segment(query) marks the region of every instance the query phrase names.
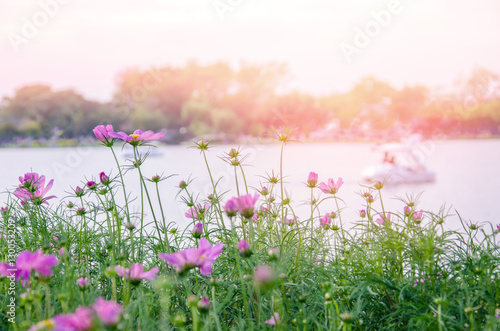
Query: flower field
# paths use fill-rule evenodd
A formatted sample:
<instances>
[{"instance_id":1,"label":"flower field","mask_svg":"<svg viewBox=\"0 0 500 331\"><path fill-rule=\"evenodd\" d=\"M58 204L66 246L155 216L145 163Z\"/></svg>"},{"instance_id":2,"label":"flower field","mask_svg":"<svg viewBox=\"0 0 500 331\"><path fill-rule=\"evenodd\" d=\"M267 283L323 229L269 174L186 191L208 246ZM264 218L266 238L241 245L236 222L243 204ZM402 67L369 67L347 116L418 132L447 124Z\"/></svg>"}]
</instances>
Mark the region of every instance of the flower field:
<instances>
[{"instance_id":1,"label":"flower field","mask_svg":"<svg viewBox=\"0 0 500 331\"><path fill-rule=\"evenodd\" d=\"M50 192L55 182L34 171L22 175L1 209L1 226L0 301L2 305L0 330L270 330L500 330L500 225L483 225L462 221L463 228L457 232L446 227L447 212L432 213L418 205L418 197L402 198L400 210L385 210L384 183L378 182L360 188L360 205L346 207L342 199L343 178L328 178L331 174L304 173L303 189L311 193L308 202L296 202L288 198L282 169L291 132L275 133L282 149L278 170L264 169L260 187L248 187L244 171L245 156L240 148L234 148L219 157L234 168L234 192L221 192L206 157L211 147L209 141L201 140L194 145L200 152L199 162L206 163L206 173L195 175L210 177L213 191L206 197L192 189L190 180L173 181L171 176L157 175L146 177L140 167L149 160L141 150L164 134L138 130L133 133L115 132L111 124L94 128L95 137L114 155L116 165L114 173L88 174L96 180L85 181L57 204ZM175 185L189 224L185 229L166 221L169 211L162 206L162 190ZM131 145L135 156L121 165L114 151L123 144ZM130 192L124 179L125 172L132 172L140 184L141 192ZM295 206L301 203L311 206L307 215L295 214ZM357 219L346 217L345 209L359 210Z\"/></svg>"}]
</instances>

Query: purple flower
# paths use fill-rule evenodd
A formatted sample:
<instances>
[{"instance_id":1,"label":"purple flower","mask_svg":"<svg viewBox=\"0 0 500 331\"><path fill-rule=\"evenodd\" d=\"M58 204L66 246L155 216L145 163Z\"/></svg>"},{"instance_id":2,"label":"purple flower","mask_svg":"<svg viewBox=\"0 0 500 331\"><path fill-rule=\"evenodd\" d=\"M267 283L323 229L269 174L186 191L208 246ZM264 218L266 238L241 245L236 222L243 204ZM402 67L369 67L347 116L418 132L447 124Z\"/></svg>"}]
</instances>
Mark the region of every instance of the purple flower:
<instances>
[{"instance_id":1,"label":"purple flower","mask_svg":"<svg viewBox=\"0 0 500 331\"><path fill-rule=\"evenodd\" d=\"M88 181L86 185L89 188L87 189L94 190L95 190L97 186L96 182L94 181Z\"/></svg>"},{"instance_id":2,"label":"purple flower","mask_svg":"<svg viewBox=\"0 0 500 331\"><path fill-rule=\"evenodd\" d=\"M203 224L201 222L197 222L199 223L196 223L192 230L192 233L193 237L198 238L200 238L202 236L203 232Z\"/></svg>"},{"instance_id":3,"label":"purple flower","mask_svg":"<svg viewBox=\"0 0 500 331\"><path fill-rule=\"evenodd\" d=\"M413 220L417 222L420 222L422 219L423 213L422 209L420 212L415 212L413 215Z\"/></svg>"},{"instance_id":4,"label":"purple flower","mask_svg":"<svg viewBox=\"0 0 500 331\"><path fill-rule=\"evenodd\" d=\"M3 215L7 215L9 210L9 207L5 206L6 207L0 207L0 213Z\"/></svg>"},{"instance_id":5,"label":"purple flower","mask_svg":"<svg viewBox=\"0 0 500 331\"><path fill-rule=\"evenodd\" d=\"M101 172L100 175L100 180L102 184L107 186L108 185L109 185L111 181L110 180L109 176L106 175L105 172Z\"/></svg>"},{"instance_id":6,"label":"purple flower","mask_svg":"<svg viewBox=\"0 0 500 331\"><path fill-rule=\"evenodd\" d=\"M78 307L74 313L66 314L61 314L54 316L52 320L55 324L53 331L67 331L69 330L74 331L78 331L89 330L92 326L93 316L93 312L90 308L81 306L83 307Z\"/></svg>"},{"instance_id":7,"label":"purple flower","mask_svg":"<svg viewBox=\"0 0 500 331\"><path fill-rule=\"evenodd\" d=\"M237 198L239 211L242 216L246 218L251 218L254 214L255 203L256 203L259 197L259 196L256 192L254 195L248 194L240 196Z\"/></svg>"},{"instance_id":8,"label":"purple flower","mask_svg":"<svg viewBox=\"0 0 500 331\"><path fill-rule=\"evenodd\" d=\"M112 125L105 125L107 126L102 125L98 125L93 129L94 135L95 133L96 138L103 142L106 146L110 147L112 146L114 142L113 138L114 138L111 134L115 133Z\"/></svg>"},{"instance_id":9,"label":"purple flower","mask_svg":"<svg viewBox=\"0 0 500 331\"><path fill-rule=\"evenodd\" d=\"M254 279L256 283L256 285L261 286L266 286L271 285L274 281L276 277L274 270L270 267L266 265L258 265L254 270Z\"/></svg>"},{"instance_id":10,"label":"purple flower","mask_svg":"<svg viewBox=\"0 0 500 331\"><path fill-rule=\"evenodd\" d=\"M110 133L110 137L117 138L129 143L134 146L137 146L145 142L154 141L160 139L165 135L161 132L155 133L151 130L143 132L142 130L135 130L133 134L128 135L123 132L114 132Z\"/></svg>"},{"instance_id":11,"label":"purple flower","mask_svg":"<svg viewBox=\"0 0 500 331\"><path fill-rule=\"evenodd\" d=\"M336 194L340 188L342 186L343 182L342 178L339 177L337 181L337 183L336 184L332 178L329 178L328 180L328 184L324 183L321 183L318 185L319 189L325 193L330 194Z\"/></svg>"},{"instance_id":12,"label":"purple flower","mask_svg":"<svg viewBox=\"0 0 500 331\"><path fill-rule=\"evenodd\" d=\"M19 177L21 184L14 192L14 195L20 199L21 199L21 203L26 203L30 201L37 205L44 203L48 204L47 200L57 197L53 196L44 197L53 186L53 178L45 187L45 176L40 176L36 173L26 173L23 177Z\"/></svg>"},{"instance_id":13,"label":"purple flower","mask_svg":"<svg viewBox=\"0 0 500 331\"><path fill-rule=\"evenodd\" d=\"M45 176L41 176L37 173L31 172L33 173L27 173L23 176L19 176L19 180L21 184L18 186L21 188L25 188L32 192L39 188L39 187L44 185L45 180Z\"/></svg>"},{"instance_id":14,"label":"purple flower","mask_svg":"<svg viewBox=\"0 0 500 331\"><path fill-rule=\"evenodd\" d=\"M315 172L310 172L310 173L307 180L307 187L314 188L315 188L318 182L318 174L314 173Z\"/></svg>"},{"instance_id":15,"label":"purple flower","mask_svg":"<svg viewBox=\"0 0 500 331\"><path fill-rule=\"evenodd\" d=\"M117 325L120 320L123 310L121 305L113 301L107 301L103 298L98 298L92 306L98 317L101 322L107 326L113 326Z\"/></svg>"},{"instance_id":16,"label":"purple flower","mask_svg":"<svg viewBox=\"0 0 500 331\"><path fill-rule=\"evenodd\" d=\"M320 218L320 223L321 227L325 228L329 228L330 224L331 226L331 220L330 215L328 212L325 216Z\"/></svg>"},{"instance_id":17,"label":"purple flower","mask_svg":"<svg viewBox=\"0 0 500 331\"><path fill-rule=\"evenodd\" d=\"M210 303L209 299L205 297L198 301L197 305L198 309L202 312L208 312L210 307Z\"/></svg>"},{"instance_id":18,"label":"purple flower","mask_svg":"<svg viewBox=\"0 0 500 331\"><path fill-rule=\"evenodd\" d=\"M81 187L77 186L74 191L76 197L80 197L84 195L84 191Z\"/></svg>"},{"instance_id":19,"label":"purple flower","mask_svg":"<svg viewBox=\"0 0 500 331\"><path fill-rule=\"evenodd\" d=\"M379 218L375 221L382 225L385 226L386 224L386 220L389 221L390 219L390 213L388 213L384 216L383 214L382 217Z\"/></svg>"},{"instance_id":20,"label":"purple flower","mask_svg":"<svg viewBox=\"0 0 500 331\"><path fill-rule=\"evenodd\" d=\"M265 324L274 325L278 324L280 322L279 315L276 311L271 318L269 320L265 321Z\"/></svg>"},{"instance_id":21,"label":"purple flower","mask_svg":"<svg viewBox=\"0 0 500 331\"><path fill-rule=\"evenodd\" d=\"M236 197L233 198L227 201L224 207L224 210L229 217L235 217L239 209L238 198Z\"/></svg>"},{"instance_id":22,"label":"purple flower","mask_svg":"<svg viewBox=\"0 0 500 331\"><path fill-rule=\"evenodd\" d=\"M179 273L184 272L196 267L199 267L202 275L210 275L212 272L211 266L222 252L224 244L223 243L219 243L212 247L206 238L201 238L199 242L199 248L190 248L170 254L163 253L159 253L158 257L166 262L176 268Z\"/></svg>"},{"instance_id":23,"label":"purple flower","mask_svg":"<svg viewBox=\"0 0 500 331\"><path fill-rule=\"evenodd\" d=\"M146 272L144 271L144 267L139 263L134 264L129 268L124 268L119 265L115 266L114 268L119 276L130 280L133 285L137 285L143 280L149 280L151 281L157 278L157 274L159 270L157 266Z\"/></svg>"},{"instance_id":24,"label":"purple flower","mask_svg":"<svg viewBox=\"0 0 500 331\"><path fill-rule=\"evenodd\" d=\"M243 257L249 257L252 253L251 249L247 241L243 239L243 240L240 241L237 246L240 253Z\"/></svg>"},{"instance_id":25,"label":"purple flower","mask_svg":"<svg viewBox=\"0 0 500 331\"><path fill-rule=\"evenodd\" d=\"M12 268L7 264L2 262L1 262L0 263L0 277L6 277L11 275L10 271L7 270Z\"/></svg>"},{"instance_id":26,"label":"purple flower","mask_svg":"<svg viewBox=\"0 0 500 331\"><path fill-rule=\"evenodd\" d=\"M88 278L86 277L82 277L78 279L77 280L76 282L78 286L82 289L86 288L86 286L88 282Z\"/></svg>"},{"instance_id":27,"label":"purple flower","mask_svg":"<svg viewBox=\"0 0 500 331\"><path fill-rule=\"evenodd\" d=\"M41 249L40 249L33 253L27 250L20 253L16 261L16 279L29 280L32 271L34 271L38 274L44 277L50 277L53 273L51 268L59 263L55 255L44 255Z\"/></svg>"}]
</instances>

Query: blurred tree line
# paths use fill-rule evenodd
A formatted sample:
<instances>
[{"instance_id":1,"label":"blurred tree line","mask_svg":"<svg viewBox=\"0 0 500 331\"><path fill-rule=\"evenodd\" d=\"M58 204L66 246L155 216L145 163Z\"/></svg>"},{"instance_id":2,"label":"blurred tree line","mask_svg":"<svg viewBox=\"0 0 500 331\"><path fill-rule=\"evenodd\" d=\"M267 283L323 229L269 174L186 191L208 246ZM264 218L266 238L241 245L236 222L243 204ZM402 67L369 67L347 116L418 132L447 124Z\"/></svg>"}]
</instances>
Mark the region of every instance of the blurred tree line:
<instances>
[{"instance_id":1,"label":"blurred tree line","mask_svg":"<svg viewBox=\"0 0 500 331\"><path fill-rule=\"evenodd\" d=\"M242 63L237 69L223 62L206 65L190 62L181 67L169 66L147 70L129 69L118 75L116 92L110 102L102 103L87 99L73 90L54 91L48 85L30 85L18 89L12 97L4 97L0 106L0 140L7 141L22 137L45 138L56 136L62 138L75 138L91 135L92 129L99 124L112 123L116 129L130 131L137 128L159 131L164 130L174 141L183 135L197 136L211 134L221 134L227 139L235 139L242 135L261 136L273 127L285 127L297 128L297 133L305 138L333 139L341 133L355 137L373 137L406 132L419 132L427 136L438 134L459 135L500 134L500 76L485 69L477 68L467 79L457 83L453 92L443 93L432 91L424 86L407 86L399 90L373 77L365 77L349 91L319 97L299 92L282 92L283 86L290 78L286 65L272 63L259 65Z\"/></svg>"}]
</instances>

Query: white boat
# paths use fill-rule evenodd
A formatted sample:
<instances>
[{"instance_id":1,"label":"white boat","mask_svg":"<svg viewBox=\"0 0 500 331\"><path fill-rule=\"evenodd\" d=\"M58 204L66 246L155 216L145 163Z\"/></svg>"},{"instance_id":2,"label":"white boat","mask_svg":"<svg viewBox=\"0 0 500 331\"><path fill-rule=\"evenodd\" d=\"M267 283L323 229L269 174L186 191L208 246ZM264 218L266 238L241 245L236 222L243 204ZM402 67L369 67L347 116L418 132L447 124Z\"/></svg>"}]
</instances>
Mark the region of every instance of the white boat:
<instances>
[{"instance_id":1,"label":"white boat","mask_svg":"<svg viewBox=\"0 0 500 331\"><path fill-rule=\"evenodd\" d=\"M370 166L363 170L361 175L363 180L370 183L378 181L388 184L415 183L419 183L434 182L436 178L436 173L423 163L423 159L416 154L416 144L419 138L414 136L405 143L392 143L379 146L377 149L383 152L384 157L383 162L377 165Z\"/></svg>"},{"instance_id":2,"label":"white boat","mask_svg":"<svg viewBox=\"0 0 500 331\"><path fill-rule=\"evenodd\" d=\"M413 168L390 164L378 164L380 165L371 166L363 170L362 175L363 180L367 182L374 182L378 181L390 184L413 183L417 183L434 182L436 177L435 171L426 167Z\"/></svg>"}]
</instances>

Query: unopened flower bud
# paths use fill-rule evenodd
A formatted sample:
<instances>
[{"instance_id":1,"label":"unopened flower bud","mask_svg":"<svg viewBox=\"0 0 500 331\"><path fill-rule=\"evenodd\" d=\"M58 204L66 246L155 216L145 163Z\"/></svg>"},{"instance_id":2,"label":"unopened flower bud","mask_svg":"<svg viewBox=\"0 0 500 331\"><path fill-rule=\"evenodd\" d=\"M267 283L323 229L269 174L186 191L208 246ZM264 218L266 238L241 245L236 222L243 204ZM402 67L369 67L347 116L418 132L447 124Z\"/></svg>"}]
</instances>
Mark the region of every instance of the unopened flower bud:
<instances>
[{"instance_id":1,"label":"unopened flower bud","mask_svg":"<svg viewBox=\"0 0 500 331\"><path fill-rule=\"evenodd\" d=\"M209 311L210 306L210 302L208 298L202 298L202 299L198 301L197 306L199 311L203 313L205 313Z\"/></svg>"},{"instance_id":2,"label":"unopened flower bud","mask_svg":"<svg viewBox=\"0 0 500 331\"><path fill-rule=\"evenodd\" d=\"M279 253L278 249L274 248L270 248L272 249L269 249L268 253L270 260L277 260L279 256Z\"/></svg>"},{"instance_id":3,"label":"unopened flower bud","mask_svg":"<svg viewBox=\"0 0 500 331\"><path fill-rule=\"evenodd\" d=\"M86 185L89 188L87 189L94 190L97 188L97 183L93 181L88 181Z\"/></svg>"},{"instance_id":4,"label":"unopened flower bud","mask_svg":"<svg viewBox=\"0 0 500 331\"><path fill-rule=\"evenodd\" d=\"M101 172L100 175L100 180L102 184L108 186L111 182L109 176L106 175L105 172Z\"/></svg>"},{"instance_id":5,"label":"unopened flower bud","mask_svg":"<svg viewBox=\"0 0 500 331\"><path fill-rule=\"evenodd\" d=\"M195 295L192 295L188 296L188 297L186 301L187 305L191 307L195 307L197 304L199 300L198 299Z\"/></svg>"},{"instance_id":6,"label":"unopened flower bud","mask_svg":"<svg viewBox=\"0 0 500 331\"><path fill-rule=\"evenodd\" d=\"M252 251L247 241L243 239L238 244L238 249L242 257L248 257L252 255Z\"/></svg>"},{"instance_id":7,"label":"unopened flower bud","mask_svg":"<svg viewBox=\"0 0 500 331\"><path fill-rule=\"evenodd\" d=\"M197 222L199 223L196 223L192 230L192 234L194 238L200 238L202 236L203 232L203 224L201 222Z\"/></svg>"}]
</instances>

